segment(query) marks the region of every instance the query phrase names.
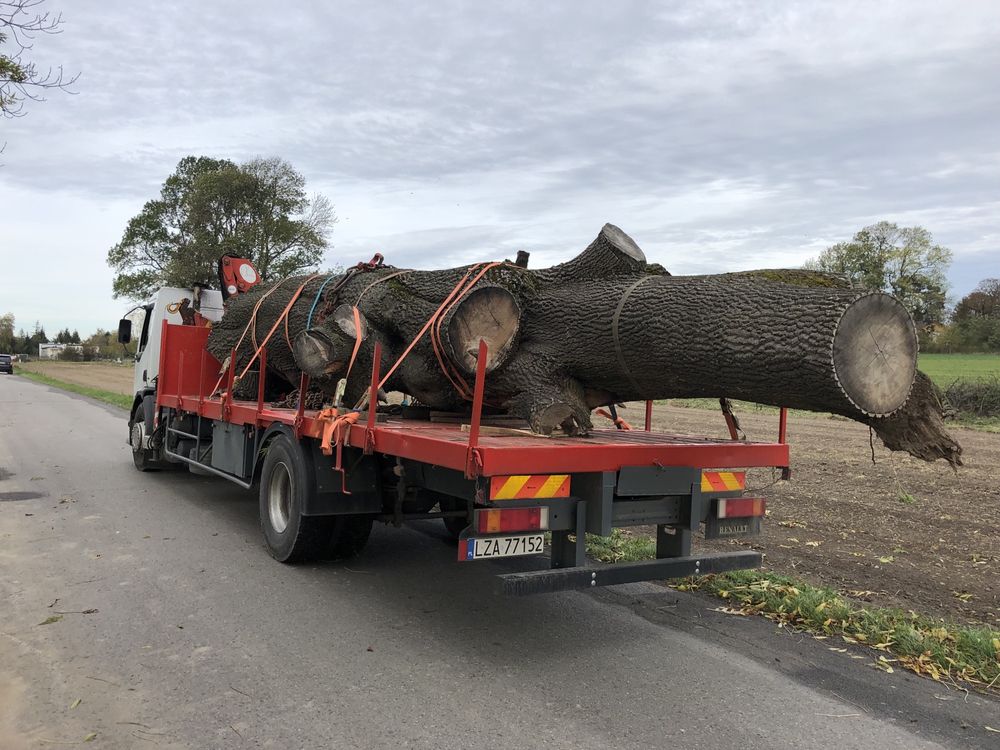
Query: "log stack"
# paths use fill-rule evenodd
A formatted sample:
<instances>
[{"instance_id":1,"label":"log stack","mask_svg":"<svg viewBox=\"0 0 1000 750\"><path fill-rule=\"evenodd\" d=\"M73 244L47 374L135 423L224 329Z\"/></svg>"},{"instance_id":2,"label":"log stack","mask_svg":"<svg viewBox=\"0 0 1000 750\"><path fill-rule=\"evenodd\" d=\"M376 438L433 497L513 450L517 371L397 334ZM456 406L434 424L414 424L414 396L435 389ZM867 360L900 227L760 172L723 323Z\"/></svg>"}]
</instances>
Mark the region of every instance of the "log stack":
<instances>
[{"instance_id":1,"label":"log stack","mask_svg":"<svg viewBox=\"0 0 1000 750\"><path fill-rule=\"evenodd\" d=\"M333 279L323 276L286 279L231 299L209 338L209 350L223 362L241 340L235 361L239 372L276 321L279 327L267 342L268 368L293 387L305 371L315 388L332 395L355 355L345 395L348 405L362 398L369 380L376 341L382 346L381 372L388 372L406 351L385 387L404 392L435 410L467 409L481 340L488 344L486 401L493 410L524 418L534 432L584 435L592 428L591 413L594 408L624 401L673 398L723 397L842 415L870 425L890 449L960 464L961 449L943 427L940 400L931 382L916 370L917 340L913 322L903 305L891 295L854 289L839 277L811 271L775 270L679 277L650 262L629 235L609 223L580 255L569 262L536 271L508 262L432 271L365 266Z\"/></svg>"}]
</instances>

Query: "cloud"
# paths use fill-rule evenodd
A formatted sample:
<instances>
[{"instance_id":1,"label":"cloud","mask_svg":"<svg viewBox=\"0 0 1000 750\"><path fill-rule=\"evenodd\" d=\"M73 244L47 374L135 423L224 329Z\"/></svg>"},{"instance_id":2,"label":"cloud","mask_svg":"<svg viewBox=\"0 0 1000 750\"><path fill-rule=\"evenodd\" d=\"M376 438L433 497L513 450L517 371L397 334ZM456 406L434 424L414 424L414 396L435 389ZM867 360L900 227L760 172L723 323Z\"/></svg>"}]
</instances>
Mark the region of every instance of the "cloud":
<instances>
[{"instance_id":1,"label":"cloud","mask_svg":"<svg viewBox=\"0 0 1000 750\"><path fill-rule=\"evenodd\" d=\"M103 254L183 155L204 154L238 160L279 154L305 173L310 188L330 196L340 216L328 260L352 263L380 249L396 265L450 265L531 250L533 266L560 261L579 251L608 219L632 233L650 256L679 273L798 263L879 218L926 226L955 251L963 291L1000 264L996 196L1000 194L1000 92L994 82L1000 63L1000 7L993 3L770 3L414 3L404 7L356 2L275 7L256 0L158 5L156 12L123 0L82 0L64 8L65 33L37 41L36 55L83 72L74 98L55 94L18 120L4 122L5 165L0 171L0 211L30 204L30 214L64 218L14 224L0 248L0 259L29 246L48 258L83 259L93 269L95 305L102 321L116 315ZM70 306L55 302L44 310L60 328L82 317ZM30 297L17 300L24 317L39 316L41 308Z\"/></svg>"}]
</instances>

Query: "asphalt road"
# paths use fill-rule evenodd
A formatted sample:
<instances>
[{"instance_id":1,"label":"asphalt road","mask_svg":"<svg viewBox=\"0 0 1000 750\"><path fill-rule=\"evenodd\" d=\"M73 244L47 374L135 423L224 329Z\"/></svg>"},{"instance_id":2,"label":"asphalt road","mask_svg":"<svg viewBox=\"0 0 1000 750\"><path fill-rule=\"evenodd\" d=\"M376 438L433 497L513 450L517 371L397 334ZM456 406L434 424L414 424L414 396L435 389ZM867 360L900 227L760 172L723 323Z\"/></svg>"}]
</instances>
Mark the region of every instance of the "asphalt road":
<instances>
[{"instance_id":1,"label":"asphalt road","mask_svg":"<svg viewBox=\"0 0 1000 750\"><path fill-rule=\"evenodd\" d=\"M364 555L350 563L289 567L272 561L259 539L255 496L225 482L178 472L139 474L131 466L123 412L14 377L0 377L0 749L13 750L84 742L95 748L624 748L865 748L1000 747L1000 737L984 727L1000 727L1000 703L904 673L876 671L868 652L831 652L829 643L781 630L765 620L717 613L715 601L647 584L508 600L491 592L499 563L460 564L433 524L401 529L378 527Z\"/></svg>"}]
</instances>

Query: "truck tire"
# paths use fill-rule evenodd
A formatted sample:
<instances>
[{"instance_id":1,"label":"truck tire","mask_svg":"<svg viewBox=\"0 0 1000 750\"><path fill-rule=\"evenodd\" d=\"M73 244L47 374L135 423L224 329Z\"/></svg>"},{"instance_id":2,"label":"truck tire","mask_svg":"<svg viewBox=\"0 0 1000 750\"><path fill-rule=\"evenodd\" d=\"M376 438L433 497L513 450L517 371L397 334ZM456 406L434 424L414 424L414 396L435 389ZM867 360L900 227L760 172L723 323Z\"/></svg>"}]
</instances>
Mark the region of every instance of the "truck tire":
<instances>
[{"instance_id":1,"label":"truck tire","mask_svg":"<svg viewBox=\"0 0 1000 750\"><path fill-rule=\"evenodd\" d=\"M284 563L302 562L322 557L334 529L333 517L305 516L302 512L311 493L315 491L313 474L298 443L285 434L278 434L268 445L261 473L259 500L260 522L265 543L270 554L277 560Z\"/></svg>"},{"instance_id":2,"label":"truck tire","mask_svg":"<svg viewBox=\"0 0 1000 750\"><path fill-rule=\"evenodd\" d=\"M146 441L144 416L140 405L132 415L130 423L130 437L129 441L132 451L134 465L137 470L144 472L158 470L160 465L157 459L157 452L144 447Z\"/></svg>"},{"instance_id":3,"label":"truck tire","mask_svg":"<svg viewBox=\"0 0 1000 750\"><path fill-rule=\"evenodd\" d=\"M373 519L369 516L334 516L333 521L333 531L327 544L326 557L333 560L352 558L359 554L366 545L372 529Z\"/></svg>"},{"instance_id":4,"label":"truck tire","mask_svg":"<svg viewBox=\"0 0 1000 750\"><path fill-rule=\"evenodd\" d=\"M462 532L470 525L467 516L459 517L446 517L442 519L447 532L451 538L457 540ZM466 508L466 501L452 496L440 493L436 493L439 498L439 508L443 512L462 510Z\"/></svg>"}]
</instances>

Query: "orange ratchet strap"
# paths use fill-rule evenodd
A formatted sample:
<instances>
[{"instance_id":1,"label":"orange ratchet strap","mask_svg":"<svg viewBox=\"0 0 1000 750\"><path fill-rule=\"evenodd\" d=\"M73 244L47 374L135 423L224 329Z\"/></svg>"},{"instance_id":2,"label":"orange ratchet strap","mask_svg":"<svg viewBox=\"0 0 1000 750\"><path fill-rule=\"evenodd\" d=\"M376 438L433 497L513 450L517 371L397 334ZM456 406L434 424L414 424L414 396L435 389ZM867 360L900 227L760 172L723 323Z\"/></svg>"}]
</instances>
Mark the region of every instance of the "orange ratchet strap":
<instances>
[{"instance_id":1,"label":"orange ratchet strap","mask_svg":"<svg viewBox=\"0 0 1000 750\"><path fill-rule=\"evenodd\" d=\"M595 413L608 419L614 422L617 428L623 430L631 430L633 429L631 425L621 417L614 417L611 413L604 409L596 409Z\"/></svg>"},{"instance_id":2,"label":"orange ratchet strap","mask_svg":"<svg viewBox=\"0 0 1000 750\"><path fill-rule=\"evenodd\" d=\"M298 299L306 285L321 274L312 274L299 286L287 304L282 313L274 323L261 344L256 349L250 360L242 371L234 380L241 380L249 370L253 363L259 356L261 351L267 344L279 326L287 317L292 307Z\"/></svg>"}]
</instances>

